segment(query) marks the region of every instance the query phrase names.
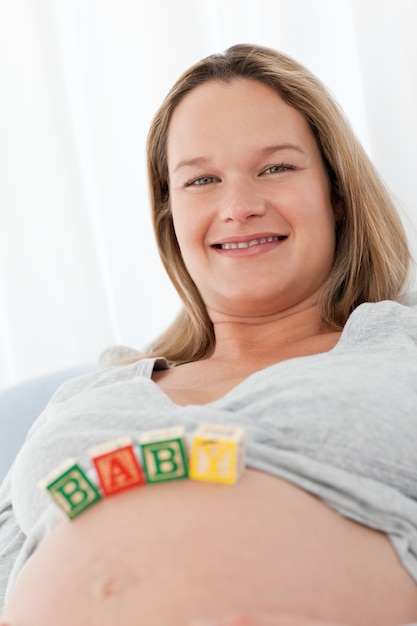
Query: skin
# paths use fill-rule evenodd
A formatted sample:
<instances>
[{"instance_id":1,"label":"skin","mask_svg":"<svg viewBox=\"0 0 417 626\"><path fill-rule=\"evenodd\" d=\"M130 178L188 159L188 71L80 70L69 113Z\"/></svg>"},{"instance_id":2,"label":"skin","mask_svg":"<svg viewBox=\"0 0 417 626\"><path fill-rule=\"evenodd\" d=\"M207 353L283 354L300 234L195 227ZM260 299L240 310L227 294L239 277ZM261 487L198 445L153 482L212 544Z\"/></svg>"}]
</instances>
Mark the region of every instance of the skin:
<instances>
[{"instance_id":1,"label":"skin","mask_svg":"<svg viewBox=\"0 0 417 626\"><path fill-rule=\"evenodd\" d=\"M189 626L343 626L343 624L326 622L314 620L297 615L282 615L278 616L270 613L253 613L249 615L244 615L237 613L230 614L211 619L194 621Z\"/></svg>"}]
</instances>

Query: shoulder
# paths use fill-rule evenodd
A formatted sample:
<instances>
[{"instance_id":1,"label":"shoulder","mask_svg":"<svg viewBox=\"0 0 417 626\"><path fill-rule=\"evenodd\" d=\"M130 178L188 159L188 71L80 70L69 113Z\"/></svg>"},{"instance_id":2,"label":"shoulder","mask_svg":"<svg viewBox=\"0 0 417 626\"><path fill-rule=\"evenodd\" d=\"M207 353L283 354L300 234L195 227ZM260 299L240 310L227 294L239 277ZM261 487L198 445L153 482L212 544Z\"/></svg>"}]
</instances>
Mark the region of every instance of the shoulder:
<instances>
[{"instance_id":1,"label":"shoulder","mask_svg":"<svg viewBox=\"0 0 417 626\"><path fill-rule=\"evenodd\" d=\"M356 343L360 341L364 344L374 344L381 341L392 341L399 342L401 338L407 338L417 345L417 299L411 299L399 301L386 300L374 303L365 303L359 306L353 311L346 324L343 334L344 341Z\"/></svg>"},{"instance_id":2,"label":"shoulder","mask_svg":"<svg viewBox=\"0 0 417 626\"><path fill-rule=\"evenodd\" d=\"M385 300L373 303L363 303L357 310L360 318L368 319L371 323L373 322L377 325L383 325L388 322L400 329L405 329L410 328L416 331L417 309L417 297L414 299L411 295L399 300Z\"/></svg>"},{"instance_id":3,"label":"shoulder","mask_svg":"<svg viewBox=\"0 0 417 626\"><path fill-rule=\"evenodd\" d=\"M150 378L154 369L164 369L169 367L168 362L162 357L157 358L143 358L131 363L124 365L118 365L104 368L67 381L61 385L52 398L49 404L55 404L64 402L82 393L94 390L104 386L108 387L132 380L138 377L145 377Z\"/></svg>"}]
</instances>

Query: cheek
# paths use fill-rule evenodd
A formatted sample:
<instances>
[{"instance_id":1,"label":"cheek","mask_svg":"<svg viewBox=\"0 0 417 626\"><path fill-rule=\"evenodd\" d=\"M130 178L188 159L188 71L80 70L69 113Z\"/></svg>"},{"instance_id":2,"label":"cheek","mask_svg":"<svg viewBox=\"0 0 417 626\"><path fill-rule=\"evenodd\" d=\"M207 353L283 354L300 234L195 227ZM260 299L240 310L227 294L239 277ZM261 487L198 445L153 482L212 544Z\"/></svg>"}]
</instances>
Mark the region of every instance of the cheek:
<instances>
[{"instance_id":1,"label":"cheek","mask_svg":"<svg viewBox=\"0 0 417 626\"><path fill-rule=\"evenodd\" d=\"M177 240L184 263L189 273L192 274L192 269L195 265L195 260L197 248L198 237L198 233L196 229L195 224L192 220L188 219L184 213L180 215L173 212L173 221L174 229Z\"/></svg>"},{"instance_id":2,"label":"cheek","mask_svg":"<svg viewBox=\"0 0 417 626\"><path fill-rule=\"evenodd\" d=\"M204 246L204 239L206 231L206 225L202 219L196 219L196 210L188 210L184 207L178 208L174 206L172 209L172 213L174 229L183 257L185 257L196 251L196 246Z\"/></svg>"},{"instance_id":3,"label":"cheek","mask_svg":"<svg viewBox=\"0 0 417 626\"><path fill-rule=\"evenodd\" d=\"M187 221L184 216L184 212L178 209L175 204L171 202L171 212L174 231L179 245L182 249L182 242L186 240L187 236Z\"/></svg>"},{"instance_id":4,"label":"cheek","mask_svg":"<svg viewBox=\"0 0 417 626\"><path fill-rule=\"evenodd\" d=\"M316 188L312 187L305 200L305 211L303 211L304 217L308 222L311 228L316 232L321 233L322 238L328 234L335 234L336 225L336 221L332 204L329 192L321 187Z\"/></svg>"}]
</instances>

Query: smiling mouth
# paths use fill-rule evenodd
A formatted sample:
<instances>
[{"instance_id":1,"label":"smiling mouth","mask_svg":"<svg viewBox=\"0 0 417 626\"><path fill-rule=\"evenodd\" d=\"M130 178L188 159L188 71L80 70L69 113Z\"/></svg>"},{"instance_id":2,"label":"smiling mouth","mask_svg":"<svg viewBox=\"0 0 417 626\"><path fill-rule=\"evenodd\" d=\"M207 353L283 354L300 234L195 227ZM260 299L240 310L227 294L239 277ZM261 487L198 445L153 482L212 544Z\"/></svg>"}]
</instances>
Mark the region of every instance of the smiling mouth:
<instances>
[{"instance_id":1,"label":"smiling mouth","mask_svg":"<svg viewBox=\"0 0 417 626\"><path fill-rule=\"evenodd\" d=\"M236 249L243 249L262 244L274 242L281 241L288 237L284 236L272 236L264 237L257 239L253 239L249 241L245 242L236 242L230 243L214 244L213 247L219 249L227 250Z\"/></svg>"}]
</instances>

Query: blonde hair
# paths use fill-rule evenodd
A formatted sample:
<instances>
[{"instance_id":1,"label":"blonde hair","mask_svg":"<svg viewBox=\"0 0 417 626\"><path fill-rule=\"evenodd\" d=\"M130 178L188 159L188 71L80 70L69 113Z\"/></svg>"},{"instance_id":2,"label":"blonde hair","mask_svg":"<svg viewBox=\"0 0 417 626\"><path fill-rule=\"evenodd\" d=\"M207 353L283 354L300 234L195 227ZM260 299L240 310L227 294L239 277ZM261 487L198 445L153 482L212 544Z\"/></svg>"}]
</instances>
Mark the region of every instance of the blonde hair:
<instances>
[{"instance_id":1,"label":"blonde hair","mask_svg":"<svg viewBox=\"0 0 417 626\"><path fill-rule=\"evenodd\" d=\"M333 327L341 329L354 308L366 301L373 302L398 297L405 286L411 261L411 257L405 233L393 202L369 159L354 134L340 109L321 82L304 67L286 55L267 48L251 45L235 45L221 54L214 54L197 63L182 75L170 91L153 119L148 136L148 169L153 221L159 252L165 268L184 304L183 310L168 330L154 342L152 353L162 355L174 363L198 360L209 354L214 346L215 338L212 324L200 295L185 267L175 235L170 209L169 181L167 159L167 135L172 114L175 108L190 91L209 81L229 82L238 79L254 80L269 86L286 102L305 116L317 141L330 180L333 203L343 211L344 218L337 225L336 248L332 272L325 286L321 302L322 320Z\"/></svg>"}]
</instances>

